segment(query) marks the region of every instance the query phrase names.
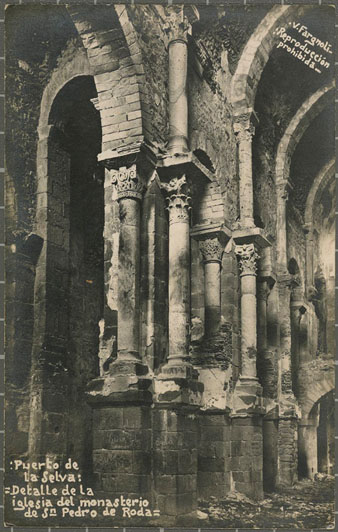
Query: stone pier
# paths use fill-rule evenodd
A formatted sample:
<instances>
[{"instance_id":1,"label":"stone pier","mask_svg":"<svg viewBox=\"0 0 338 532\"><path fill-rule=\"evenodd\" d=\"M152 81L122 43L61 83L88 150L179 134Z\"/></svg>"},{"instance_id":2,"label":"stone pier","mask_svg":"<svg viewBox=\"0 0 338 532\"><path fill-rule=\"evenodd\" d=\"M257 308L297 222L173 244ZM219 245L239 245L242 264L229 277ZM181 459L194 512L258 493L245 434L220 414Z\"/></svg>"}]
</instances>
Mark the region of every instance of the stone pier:
<instances>
[{"instance_id":1,"label":"stone pier","mask_svg":"<svg viewBox=\"0 0 338 532\"><path fill-rule=\"evenodd\" d=\"M144 364L140 352L139 307L140 273L140 213L146 177L141 157L139 156L131 162L127 159L120 162L109 162L116 167L106 173L107 186L113 185L114 191L111 201L118 203L119 232L118 249L117 338L117 358L101 369L101 375L89 383L87 395L88 401L93 410L94 437L93 442L93 470L96 493L109 494L109 497L117 496L128 486L128 493L152 500L151 459L151 412L152 394L148 389L152 381L148 377L148 367ZM109 217L106 223L112 223ZM107 283L106 288L111 289Z\"/></svg>"},{"instance_id":2,"label":"stone pier","mask_svg":"<svg viewBox=\"0 0 338 532\"><path fill-rule=\"evenodd\" d=\"M240 376L236 384L233 398L232 425L232 460L236 457L243 457L239 462L239 470L233 473L234 488L258 500L263 497L263 450L262 417L263 412L262 389L257 377L257 309L256 288L257 262L259 258L259 252L269 244L259 228L254 228L250 230L239 230L232 233L236 245L235 252L238 258L241 283L241 366ZM252 441L252 446L248 443Z\"/></svg>"},{"instance_id":3,"label":"stone pier","mask_svg":"<svg viewBox=\"0 0 338 532\"><path fill-rule=\"evenodd\" d=\"M277 280L280 317L280 375L279 408L278 453L279 467L277 483L283 485L292 485L297 477L297 435L298 411L293 388L292 375L291 344L291 301L292 277L288 271L287 250L287 243L286 212L289 193L293 187L289 181L284 180L277 183L277 257Z\"/></svg>"}]
</instances>

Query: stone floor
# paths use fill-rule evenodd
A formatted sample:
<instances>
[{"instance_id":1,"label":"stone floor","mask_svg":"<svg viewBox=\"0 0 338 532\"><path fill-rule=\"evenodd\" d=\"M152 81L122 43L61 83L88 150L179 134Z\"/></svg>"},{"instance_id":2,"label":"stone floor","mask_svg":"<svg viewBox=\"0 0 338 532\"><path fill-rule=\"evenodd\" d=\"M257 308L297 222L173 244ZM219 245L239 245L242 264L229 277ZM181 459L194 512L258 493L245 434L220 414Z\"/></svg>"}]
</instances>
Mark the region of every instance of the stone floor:
<instances>
[{"instance_id":1,"label":"stone floor","mask_svg":"<svg viewBox=\"0 0 338 532\"><path fill-rule=\"evenodd\" d=\"M221 528L262 528L307 529L334 529L334 477L319 474L314 482L305 479L296 483L292 488L283 488L277 492L266 494L264 500L259 504L239 494L234 494L222 500L214 499L210 502L200 502L200 510L209 517L199 526Z\"/></svg>"}]
</instances>

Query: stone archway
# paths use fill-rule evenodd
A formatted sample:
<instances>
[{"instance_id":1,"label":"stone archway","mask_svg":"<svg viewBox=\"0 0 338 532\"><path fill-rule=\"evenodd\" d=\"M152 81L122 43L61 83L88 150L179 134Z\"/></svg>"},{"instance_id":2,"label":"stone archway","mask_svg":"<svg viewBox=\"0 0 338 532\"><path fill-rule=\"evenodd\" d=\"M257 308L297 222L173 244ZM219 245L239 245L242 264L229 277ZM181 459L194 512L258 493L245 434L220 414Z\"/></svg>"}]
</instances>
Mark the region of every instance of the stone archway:
<instances>
[{"instance_id":1,"label":"stone archway","mask_svg":"<svg viewBox=\"0 0 338 532\"><path fill-rule=\"evenodd\" d=\"M31 408L29 434L29 457L39 457L48 453L61 458L74 453L79 455L76 440L83 443L85 422L82 428L71 429L68 415L75 393L74 383L85 379L87 370L89 375L95 373L97 350L95 346L98 317L89 300L91 291L98 291L95 297L99 302L100 284L103 292L103 283L100 279L103 271L103 245L102 253L97 250L90 234L91 231L99 245L103 230L103 180L97 169L97 156L101 147L101 127L99 114L92 105L91 99L96 96L95 83L84 51L78 50L70 61L59 68L52 77L43 94L38 132L39 136L37 155L37 204L35 224L35 231L44 243L37 263L34 293L34 321L31 378ZM85 334L79 333L70 323L72 313L76 312L74 302L91 316L94 343L87 337L88 327ZM93 230L94 213L98 221L97 230ZM72 431L76 435L71 445L69 437ZM73 315L73 323L84 321ZM76 356L76 352L87 353L83 358ZM83 446L88 454L88 440ZM84 455L78 461L85 463L86 459ZM82 220L83 216L88 216L87 221Z\"/></svg>"},{"instance_id":2,"label":"stone archway","mask_svg":"<svg viewBox=\"0 0 338 532\"><path fill-rule=\"evenodd\" d=\"M88 55L88 60L94 77L98 95L95 104L101 115L102 131L102 152L99 156L100 161L117 155L111 152L124 146L142 143L145 127L143 111L145 102L144 73L141 54L134 29L129 20L125 6L100 6L95 10L90 9L86 6L66 6L81 38Z\"/></svg>"},{"instance_id":3,"label":"stone archway","mask_svg":"<svg viewBox=\"0 0 338 532\"><path fill-rule=\"evenodd\" d=\"M310 124L329 103L331 103L333 97L334 81L332 83L320 89L309 97L303 104L292 119L289 124L278 146L276 159L275 174L276 184L286 182L289 178L290 167L292 156L303 134Z\"/></svg>"},{"instance_id":4,"label":"stone archway","mask_svg":"<svg viewBox=\"0 0 338 532\"><path fill-rule=\"evenodd\" d=\"M253 112L256 92L260 78L264 68L277 41L277 37L273 32L278 26L287 25L289 22L302 15L311 6L279 6L275 5L268 13L257 27L248 41L243 51L231 83L231 101L235 116Z\"/></svg>"},{"instance_id":5,"label":"stone archway","mask_svg":"<svg viewBox=\"0 0 338 532\"><path fill-rule=\"evenodd\" d=\"M332 449L333 430L330 431L330 421L326 411L322 417L319 407L325 398L330 394L334 393L334 361L319 358L308 363L304 364L300 367L300 374L302 377L299 388L299 402L301 410L301 417L298 428L298 442L299 476L313 479L320 468L318 468L318 450L323 453L323 449L319 449L320 442L317 441L318 426L320 422L324 421L326 436L326 440ZM329 454L328 447L325 451Z\"/></svg>"}]
</instances>

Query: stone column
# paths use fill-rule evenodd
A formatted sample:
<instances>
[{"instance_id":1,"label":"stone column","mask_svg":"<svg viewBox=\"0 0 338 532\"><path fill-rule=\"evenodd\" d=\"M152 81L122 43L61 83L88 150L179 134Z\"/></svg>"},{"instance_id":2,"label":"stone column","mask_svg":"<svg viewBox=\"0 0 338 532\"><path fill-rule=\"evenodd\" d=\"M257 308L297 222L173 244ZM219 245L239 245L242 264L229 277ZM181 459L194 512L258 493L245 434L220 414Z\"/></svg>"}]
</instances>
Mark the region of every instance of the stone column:
<instances>
[{"instance_id":1,"label":"stone column","mask_svg":"<svg viewBox=\"0 0 338 532\"><path fill-rule=\"evenodd\" d=\"M313 254L314 249L313 244L313 233L311 224L304 224L303 228L305 235L306 259L306 284L305 282L307 299L311 299L315 290L314 287Z\"/></svg>"},{"instance_id":2,"label":"stone column","mask_svg":"<svg viewBox=\"0 0 338 532\"><path fill-rule=\"evenodd\" d=\"M306 308L303 301L303 291L301 287L297 285L296 287L293 287L291 294L290 310L291 318L291 352L292 372L293 388L297 394L298 386L298 373L300 364L305 362L309 357L307 341L307 327L305 315L307 309Z\"/></svg>"},{"instance_id":3,"label":"stone column","mask_svg":"<svg viewBox=\"0 0 338 532\"><path fill-rule=\"evenodd\" d=\"M204 267L204 286L205 308L205 336L209 337L213 336L219 332L220 321L221 317L221 284L220 280L221 262L224 249L217 237L213 237L200 241L200 249L203 257Z\"/></svg>"},{"instance_id":4,"label":"stone column","mask_svg":"<svg viewBox=\"0 0 338 532\"><path fill-rule=\"evenodd\" d=\"M162 183L162 188L167 192L167 209L169 213L169 278L168 282L169 288L169 352L167 366L175 367L180 371L184 372L186 367L191 367L189 359L190 325L190 236L189 232L190 202L189 189L186 176L172 179L169 183Z\"/></svg>"},{"instance_id":5,"label":"stone column","mask_svg":"<svg viewBox=\"0 0 338 532\"><path fill-rule=\"evenodd\" d=\"M267 301L270 290L267 281L264 277L258 277L257 290L257 347L259 352L262 352L267 349Z\"/></svg>"},{"instance_id":6,"label":"stone column","mask_svg":"<svg viewBox=\"0 0 338 532\"><path fill-rule=\"evenodd\" d=\"M278 469L277 484L290 486L296 481L298 468L298 455L297 444L298 418L299 414L296 399L293 392L293 386L291 356L291 299L292 277L288 272L287 265L286 200L287 202L289 184L285 182L277 184L277 252L278 286L280 333L280 375L278 445Z\"/></svg>"},{"instance_id":7,"label":"stone column","mask_svg":"<svg viewBox=\"0 0 338 532\"><path fill-rule=\"evenodd\" d=\"M314 479L314 475L318 472L317 443L317 430L319 422L318 407L312 417L301 421L298 428L298 472L300 477Z\"/></svg>"},{"instance_id":8,"label":"stone column","mask_svg":"<svg viewBox=\"0 0 338 532\"><path fill-rule=\"evenodd\" d=\"M161 185L167 196L167 209L169 213L169 277L168 281L169 303L169 352L167 362L154 380L154 419L153 442L154 446L153 461L154 465L153 474L156 501L165 523L183 525L183 521L195 520L197 505L197 412L200 405L203 386L197 379L198 373L191 365L189 352L190 336L190 203L189 187L186 176L184 175Z\"/></svg>"},{"instance_id":9,"label":"stone column","mask_svg":"<svg viewBox=\"0 0 338 532\"><path fill-rule=\"evenodd\" d=\"M144 187L144 181L140 174L141 163L126 163L126 165L110 171L111 181L114 186L113 197L118 203L119 219L117 312L118 310L117 358L102 372L101 376L92 380L87 389L87 400L93 408L92 416L93 424L92 459L94 489L104 496L115 498L126 488L130 492L139 492L152 503L153 491L151 456L152 437L151 420L152 393L149 389L152 381L149 377L148 368L142 361L139 346L140 236L140 213ZM117 165L116 161L109 163Z\"/></svg>"},{"instance_id":10,"label":"stone column","mask_svg":"<svg viewBox=\"0 0 338 532\"><path fill-rule=\"evenodd\" d=\"M286 206L291 185L288 181L284 181L277 183L276 187L277 199L277 266L278 272L285 273L287 272L287 240L286 217Z\"/></svg>"},{"instance_id":11,"label":"stone column","mask_svg":"<svg viewBox=\"0 0 338 532\"><path fill-rule=\"evenodd\" d=\"M278 280L279 311L280 321L280 356L281 392L282 395L288 395L292 394L291 362L291 316L290 311L291 289L291 279L289 274L282 275L279 275Z\"/></svg>"},{"instance_id":12,"label":"stone column","mask_svg":"<svg viewBox=\"0 0 338 532\"><path fill-rule=\"evenodd\" d=\"M170 42L169 47L169 139L168 148L169 152L188 152L188 111L187 88L187 67L188 53L187 42L182 39L175 39Z\"/></svg>"},{"instance_id":13,"label":"stone column","mask_svg":"<svg viewBox=\"0 0 338 532\"><path fill-rule=\"evenodd\" d=\"M139 347L139 304L140 260L140 203L142 199L144 184L136 168L136 163L128 167L122 167L111 172L112 181L116 188L119 205L119 213L120 225L119 242L118 295L118 361L140 362Z\"/></svg>"},{"instance_id":14,"label":"stone column","mask_svg":"<svg viewBox=\"0 0 338 532\"><path fill-rule=\"evenodd\" d=\"M193 6L171 6L165 9L167 17L164 22L163 26L168 35L169 77L169 132L168 151L171 153L183 153L189 151L188 144L188 109L187 86L188 56L188 34L191 33L191 26L199 17L198 11Z\"/></svg>"},{"instance_id":15,"label":"stone column","mask_svg":"<svg viewBox=\"0 0 338 532\"><path fill-rule=\"evenodd\" d=\"M256 362L257 344L257 335L256 280L257 263L258 255L254 244L236 245L235 252L239 260L240 275L241 281L241 346L242 366L241 377L257 380Z\"/></svg>"},{"instance_id":16,"label":"stone column","mask_svg":"<svg viewBox=\"0 0 338 532\"><path fill-rule=\"evenodd\" d=\"M234 130L238 146L239 174L240 182L239 186L240 210L240 227L254 227L253 210L253 192L252 169L252 138L254 134L254 126L251 120L252 118L249 113L236 118L236 122L234 124Z\"/></svg>"},{"instance_id":17,"label":"stone column","mask_svg":"<svg viewBox=\"0 0 338 532\"><path fill-rule=\"evenodd\" d=\"M262 251L259 263L259 268L257 281L257 368L260 381L263 387L263 396L271 398L275 398L277 394L277 373L275 365L275 353L271 346L268 337L268 300L271 290L275 283L275 277L272 271L271 258L271 247L267 247ZM271 314L270 316L270 324L271 322Z\"/></svg>"}]
</instances>

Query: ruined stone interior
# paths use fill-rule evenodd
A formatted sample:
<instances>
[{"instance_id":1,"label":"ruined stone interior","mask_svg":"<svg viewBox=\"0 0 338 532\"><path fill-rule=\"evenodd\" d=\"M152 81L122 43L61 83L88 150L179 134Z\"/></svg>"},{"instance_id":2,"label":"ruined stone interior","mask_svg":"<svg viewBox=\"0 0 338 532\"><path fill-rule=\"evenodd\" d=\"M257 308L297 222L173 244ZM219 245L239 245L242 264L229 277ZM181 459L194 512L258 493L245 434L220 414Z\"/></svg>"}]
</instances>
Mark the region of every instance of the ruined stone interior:
<instances>
[{"instance_id":1,"label":"ruined stone interior","mask_svg":"<svg viewBox=\"0 0 338 532\"><path fill-rule=\"evenodd\" d=\"M233 490L259 500L267 492L319 473L334 473L334 114L333 55L321 48L330 65L317 72L278 46L277 29L298 21L323 42L333 43L334 19L330 6L225 7L133 5L88 6L26 5L7 8L6 152L7 280L6 313L6 461L18 456L24 460L48 456L58 461L70 457L78 461L86 481L97 493L111 498L122 493L148 498L161 512L161 524L179 524L184 517L194 517L199 499L224 496Z\"/></svg>"}]
</instances>

